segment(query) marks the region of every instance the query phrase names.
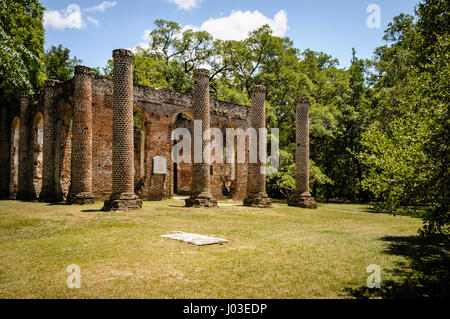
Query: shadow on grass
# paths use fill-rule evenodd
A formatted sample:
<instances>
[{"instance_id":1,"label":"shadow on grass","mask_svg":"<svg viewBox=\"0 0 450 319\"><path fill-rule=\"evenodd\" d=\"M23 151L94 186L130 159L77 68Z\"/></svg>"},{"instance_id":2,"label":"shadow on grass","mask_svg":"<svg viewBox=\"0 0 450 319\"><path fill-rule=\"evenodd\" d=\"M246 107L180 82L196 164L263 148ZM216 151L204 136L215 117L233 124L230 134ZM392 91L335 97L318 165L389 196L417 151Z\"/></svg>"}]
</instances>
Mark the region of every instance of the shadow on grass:
<instances>
[{"instance_id":1,"label":"shadow on grass","mask_svg":"<svg viewBox=\"0 0 450 319\"><path fill-rule=\"evenodd\" d=\"M370 289L365 286L357 288L345 288L345 294L358 298L375 298L379 297L386 298L432 298L441 299L450 297L450 244L448 240L444 239L437 239L429 240L416 236L411 236L407 237L384 237L380 240L385 241L389 244L384 253L394 255L406 257L409 261L405 263L399 263L396 268L389 270L384 270L395 276L397 280L383 281L383 273L381 273L382 278L381 289Z\"/></svg>"},{"instance_id":2,"label":"shadow on grass","mask_svg":"<svg viewBox=\"0 0 450 319\"><path fill-rule=\"evenodd\" d=\"M47 206L70 206L72 205L66 202L50 202L52 203L47 203Z\"/></svg>"},{"instance_id":3,"label":"shadow on grass","mask_svg":"<svg viewBox=\"0 0 450 319\"><path fill-rule=\"evenodd\" d=\"M362 212L374 214L384 214L394 216L406 216L414 218L422 218L424 212L424 208L421 207L417 208L403 207L400 209L394 214L391 213L378 210L373 206L367 206L361 210Z\"/></svg>"},{"instance_id":4,"label":"shadow on grass","mask_svg":"<svg viewBox=\"0 0 450 319\"><path fill-rule=\"evenodd\" d=\"M104 212L105 211L101 208L99 209L87 209L81 210L81 212L86 213L100 212Z\"/></svg>"}]
</instances>

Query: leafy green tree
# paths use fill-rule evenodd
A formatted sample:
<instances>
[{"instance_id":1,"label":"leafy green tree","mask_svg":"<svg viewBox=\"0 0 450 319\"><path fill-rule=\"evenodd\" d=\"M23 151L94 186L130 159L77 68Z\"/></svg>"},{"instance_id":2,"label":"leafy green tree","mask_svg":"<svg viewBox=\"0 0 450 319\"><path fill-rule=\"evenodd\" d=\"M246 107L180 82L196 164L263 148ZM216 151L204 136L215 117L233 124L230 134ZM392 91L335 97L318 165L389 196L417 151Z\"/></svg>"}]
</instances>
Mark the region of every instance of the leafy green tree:
<instances>
[{"instance_id":1,"label":"leafy green tree","mask_svg":"<svg viewBox=\"0 0 450 319\"><path fill-rule=\"evenodd\" d=\"M70 58L70 51L68 48L64 48L61 44L57 46L51 46L51 48L45 52L45 71L47 78L56 80L65 81L70 79L73 75L75 66L83 62L76 57Z\"/></svg>"},{"instance_id":2,"label":"leafy green tree","mask_svg":"<svg viewBox=\"0 0 450 319\"><path fill-rule=\"evenodd\" d=\"M412 16L401 15L395 18L386 31L385 38L390 44L377 49L375 91L374 97L375 121L363 135L364 148L360 155L369 168L365 176L364 186L377 196L377 208L396 213L402 205L426 205L422 234L450 233L449 200L449 129L450 118L448 113L449 97L449 30L447 22L449 18L448 2L439 0L427 0L416 7L417 22Z\"/></svg>"},{"instance_id":3,"label":"leafy green tree","mask_svg":"<svg viewBox=\"0 0 450 319\"><path fill-rule=\"evenodd\" d=\"M156 28L150 32L149 37L150 41L148 50L139 48L135 58L135 74L139 83L151 84L157 86L164 86L177 91L186 92L192 90L192 83L191 76L192 70L204 64L207 64L212 55L212 37L208 32L188 30L183 31L178 23L158 19L155 22ZM153 68L151 72L148 68L149 65Z\"/></svg>"},{"instance_id":4,"label":"leafy green tree","mask_svg":"<svg viewBox=\"0 0 450 319\"><path fill-rule=\"evenodd\" d=\"M45 78L42 68L43 47L44 43L43 12L44 9L37 0L2 0L0 3L0 95L8 99L14 99L23 91L30 93L34 90L42 85Z\"/></svg>"},{"instance_id":5,"label":"leafy green tree","mask_svg":"<svg viewBox=\"0 0 450 319\"><path fill-rule=\"evenodd\" d=\"M167 68L165 63L160 59L156 57L148 51L141 48L138 48L134 56L134 81L139 84L157 87L167 87L168 85L166 78L164 73Z\"/></svg>"}]
</instances>

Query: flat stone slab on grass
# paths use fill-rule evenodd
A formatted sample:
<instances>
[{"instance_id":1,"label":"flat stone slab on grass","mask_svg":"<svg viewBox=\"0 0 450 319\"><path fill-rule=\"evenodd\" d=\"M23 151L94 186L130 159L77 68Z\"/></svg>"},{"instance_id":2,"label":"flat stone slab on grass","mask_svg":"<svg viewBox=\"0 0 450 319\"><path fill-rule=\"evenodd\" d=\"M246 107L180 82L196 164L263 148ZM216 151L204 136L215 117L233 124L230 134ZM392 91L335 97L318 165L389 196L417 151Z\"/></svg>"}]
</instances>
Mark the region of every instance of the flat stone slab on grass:
<instances>
[{"instance_id":1,"label":"flat stone slab on grass","mask_svg":"<svg viewBox=\"0 0 450 319\"><path fill-rule=\"evenodd\" d=\"M180 241L189 243L195 245L199 246L228 243L228 240L220 238L207 236L198 234L188 233L177 231L178 232L173 232L173 234L162 235L161 237Z\"/></svg>"}]
</instances>

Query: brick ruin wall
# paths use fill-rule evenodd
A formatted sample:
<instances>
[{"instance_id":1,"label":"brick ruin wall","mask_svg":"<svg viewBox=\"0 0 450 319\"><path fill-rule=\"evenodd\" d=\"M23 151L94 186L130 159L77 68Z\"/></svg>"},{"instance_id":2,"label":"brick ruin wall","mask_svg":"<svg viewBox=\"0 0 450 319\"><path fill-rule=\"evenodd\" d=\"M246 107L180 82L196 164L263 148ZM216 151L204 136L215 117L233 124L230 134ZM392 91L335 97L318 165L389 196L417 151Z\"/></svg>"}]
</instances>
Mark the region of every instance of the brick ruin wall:
<instances>
[{"instance_id":1,"label":"brick ruin wall","mask_svg":"<svg viewBox=\"0 0 450 319\"><path fill-rule=\"evenodd\" d=\"M192 116L192 95L172 91L162 88L134 85L134 108L141 118L141 128L135 128L135 192L144 200L158 200L169 198L175 194L186 195L190 194L192 179L191 164L183 163L177 165L177 171L174 175L174 164L171 158L171 151L175 142L171 140L171 131L177 127L191 127L191 122L175 123L175 119L181 113ZM108 198L112 191L112 162L113 84L112 79L95 75L92 79L92 188L96 200L101 201ZM53 155L55 160L54 189L56 200L66 200L70 189L71 181L71 162L73 107L74 103L73 90L73 80L54 84L52 109L54 113L54 144ZM20 102L13 105L0 104L0 140L3 153L1 160L0 171L2 182L0 186L0 197L16 198L18 186L13 183L17 168L14 158L17 147L14 143L17 133L14 126L20 119ZM42 152L45 147L42 143L43 135L44 95L42 91L31 98L30 115L27 119L28 126L27 142L29 147L25 150L29 156L21 156L28 159L33 171L27 184L30 199L38 199L42 185L42 172L46 165L42 163ZM214 163L211 168L211 193L216 199L232 198L238 200L246 198L247 170L247 163L226 164ZM224 102L211 99L211 128L220 128L224 134L227 127L248 129L249 107ZM153 158L157 156L165 157L167 165L167 174L153 174ZM178 189L174 192L174 183ZM10 187L15 187L13 193ZM176 183L173 176L177 177Z\"/></svg>"}]
</instances>

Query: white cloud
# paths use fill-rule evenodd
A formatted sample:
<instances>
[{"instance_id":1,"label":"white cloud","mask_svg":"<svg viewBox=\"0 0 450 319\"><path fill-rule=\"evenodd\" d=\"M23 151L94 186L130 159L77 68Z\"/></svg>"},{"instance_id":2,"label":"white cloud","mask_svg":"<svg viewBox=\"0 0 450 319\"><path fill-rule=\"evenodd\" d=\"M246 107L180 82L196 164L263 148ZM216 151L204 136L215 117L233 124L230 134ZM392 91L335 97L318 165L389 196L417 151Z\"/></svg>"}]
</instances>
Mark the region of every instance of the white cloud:
<instances>
[{"instance_id":1,"label":"white cloud","mask_svg":"<svg viewBox=\"0 0 450 319\"><path fill-rule=\"evenodd\" d=\"M93 24L97 26L99 25L99 21L96 19L90 16L86 16L86 20Z\"/></svg>"},{"instance_id":2,"label":"white cloud","mask_svg":"<svg viewBox=\"0 0 450 319\"><path fill-rule=\"evenodd\" d=\"M150 39L150 37L149 35L152 30L150 29L146 29L144 32L144 33L141 38L141 39L147 41L145 42L141 42L138 44L132 47L128 48L130 50L134 53L136 53L139 47L145 49L149 49L150 45L149 43Z\"/></svg>"},{"instance_id":3,"label":"white cloud","mask_svg":"<svg viewBox=\"0 0 450 319\"><path fill-rule=\"evenodd\" d=\"M100 4L96 6L83 9L84 12L103 12L108 8L116 6L117 2L105 1Z\"/></svg>"},{"instance_id":4,"label":"white cloud","mask_svg":"<svg viewBox=\"0 0 450 319\"><path fill-rule=\"evenodd\" d=\"M88 16L84 17L82 12L104 12L108 8L115 6L117 2L104 1L99 5L92 7L83 9L82 10L78 4L70 4L66 9L60 10L44 11L44 27L48 27L61 30L66 28L73 29L80 29L85 28L87 24L86 21L92 25L99 26L100 22L92 16Z\"/></svg>"},{"instance_id":5,"label":"white cloud","mask_svg":"<svg viewBox=\"0 0 450 319\"><path fill-rule=\"evenodd\" d=\"M182 27L182 32L189 29L196 31L202 30L207 31L216 39L229 40L242 40L248 37L248 33L266 24L270 26L273 32L273 36L283 37L289 28L287 24L287 15L285 11L281 10L277 13L275 15L273 19L265 16L257 10L253 11L239 11L233 11L229 16L215 19L211 18L203 22L201 27L189 25ZM146 29L141 38L141 39L147 42L142 42L130 48L129 49L136 53L138 46L148 50L149 46L150 36L151 29Z\"/></svg>"},{"instance_id":6,"label":"white cloud","mask_svg":"<svg viewBox=\"0 0 450 319\"><path fill-rule=\"evenodd\" d=\"M169 2L176 4L178 9L185 10L187 11L192 9L198 7L199 3L203 1L204 0L169 0Z\"/></svg>"},{"instance_id":7,"label":"white cloud","mask_svg":"<svg viewBox=\"0 0 450 319\"><path fill-rule=\"evenodd\" d=\"M150 48L150 47L149 43L140 43L136 45L128 48L129 51L130 49L133 53L137 53L139 47L140 48L144 49L146 50Z\"/></svg>"},{"instance_id":8,"label":"white cloud","mask_svg":"<svg viewBox=\"0 0 450 319\"><path fill-rule=\"evenodd\" d=\"M150 29L145 29L143 36L141 37L144 41L145 40L149 41L151 39L150 34L152 30Z\"/></svg>"},{"instance_id":9,"label":"white cloud","mask_svg":"<svg viewBox=\"0 0 450 319\"><path fill-rule=\"evenodd\" d=\"M249 32L255 30L263 25L267 24L271 27L274 36L284 36L286 32L289 28L287 24L287 15L285 11L281 10L277 13L275 15L273 19L265 16L257 10L253 11L243 11L240 10L234 11L228 16L215 19L211 18L203 22L200 27L188 25L182 28L184 30L189 29L207 31L215 38L225 40L242 40L246 38Z\"/></svg>"},{"instance_id":10,"label":"white cloud","mask_svg":"<svg viewBox=\"0 0 450 319\"><path fill-rule=\"evenodd\" d=\"M62 29L69 28L80 29L85 26L82 16L81 10L79 5L75 4L70 4L67 8L60 11L55 10L53 11L48 11L44 12L44 27L51 27L57 29Z\"/></svg>"}]
</instances>

